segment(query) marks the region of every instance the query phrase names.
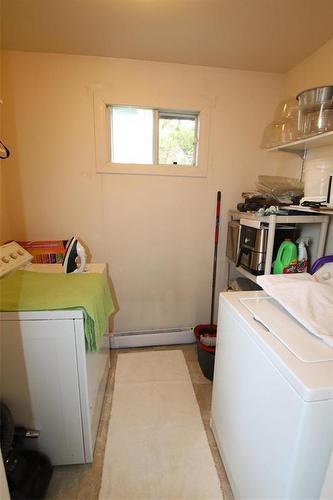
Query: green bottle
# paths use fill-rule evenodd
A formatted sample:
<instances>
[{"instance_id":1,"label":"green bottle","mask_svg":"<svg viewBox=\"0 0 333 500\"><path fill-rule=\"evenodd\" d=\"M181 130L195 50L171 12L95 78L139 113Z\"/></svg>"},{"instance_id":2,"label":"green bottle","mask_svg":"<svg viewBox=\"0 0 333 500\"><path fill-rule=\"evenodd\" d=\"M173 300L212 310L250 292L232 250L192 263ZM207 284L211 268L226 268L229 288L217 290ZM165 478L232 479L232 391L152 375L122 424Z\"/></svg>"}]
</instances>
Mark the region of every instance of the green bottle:
<instances>
[{"instance_id":1,"label":"green bottle","mask_svg":"<svg viewBox=\"0 0 333 500\"><path fill-rule=\"evenodd\" d=\"M281 274L292 273L297 271L297 247L290 239L285 239L281 244L278 250L277 256L275 261L273 265L273 274Z\"/></svg>"}]
</instances>

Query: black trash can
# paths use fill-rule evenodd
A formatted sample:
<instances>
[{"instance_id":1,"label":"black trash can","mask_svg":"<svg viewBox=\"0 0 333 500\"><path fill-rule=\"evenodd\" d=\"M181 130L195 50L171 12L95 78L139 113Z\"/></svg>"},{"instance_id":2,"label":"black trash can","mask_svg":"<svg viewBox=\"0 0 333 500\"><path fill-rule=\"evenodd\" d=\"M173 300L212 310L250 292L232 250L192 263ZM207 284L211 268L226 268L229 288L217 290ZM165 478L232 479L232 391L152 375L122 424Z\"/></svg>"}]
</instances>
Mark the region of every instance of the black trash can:
<instances>
[{"instance_id":1,"label":"black trash can","mask_svg":"<svg viewBox=\"0 0 333 500\"><path fill-rule=\"evenodd\" d=\"M208 335L213 338L216 337L216 332L217 328L215 324L202 325L197 325L194 329L194 333L196 338L197 346L197 355L199 364L202 372L204 376L208 379L212 381L214 373L215 351L215 346L209 346L202 343L200 339L202 335Z\"/></svg>"}]
</instances>

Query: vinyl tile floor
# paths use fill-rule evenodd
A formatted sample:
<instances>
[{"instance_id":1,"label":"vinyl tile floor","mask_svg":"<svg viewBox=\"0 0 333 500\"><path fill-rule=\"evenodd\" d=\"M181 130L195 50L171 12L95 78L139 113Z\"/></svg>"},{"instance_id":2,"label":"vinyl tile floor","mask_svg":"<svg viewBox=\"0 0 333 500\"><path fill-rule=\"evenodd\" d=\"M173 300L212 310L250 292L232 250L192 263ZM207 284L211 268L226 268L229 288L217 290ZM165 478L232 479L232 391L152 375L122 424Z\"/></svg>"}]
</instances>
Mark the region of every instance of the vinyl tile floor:
<instances>
[{"instance_id":1,"label":"vinyl tile floor","mask_svg":"<svg viewBox=\"0 0 333 500\"><path fill-rule=\"evenodd\" d=\"M62 466L56 466L47 492L46 499L51 500L97 500L101 483L105 447L112 402L115 369L118 352L125 352L159 350L181 349L186 360L207 436L209 444L221 484L224 500L233 500L232 492L222 463L219 454L215 440L209 425L212 388L212 383L203 376L197 360L196 344L189 344L185 345L166 346L132 349L111 349L111 365L101 417L95 448L93 464Z\"/></svg>"}]
</instances>

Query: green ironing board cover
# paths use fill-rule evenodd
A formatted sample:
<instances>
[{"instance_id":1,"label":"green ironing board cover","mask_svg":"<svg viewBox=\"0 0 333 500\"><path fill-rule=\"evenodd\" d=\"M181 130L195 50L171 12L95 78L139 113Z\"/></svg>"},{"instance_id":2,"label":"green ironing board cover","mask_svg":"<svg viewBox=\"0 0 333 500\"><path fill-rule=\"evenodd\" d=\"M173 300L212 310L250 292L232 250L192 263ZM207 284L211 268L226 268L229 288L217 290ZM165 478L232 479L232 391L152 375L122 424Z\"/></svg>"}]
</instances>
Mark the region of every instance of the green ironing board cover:
<instances>
[{"instance_id":1,"label":"green ironing board cover","mask_svg":"<svg viewBox=\"0 0 333 500\"><path fill-rule=\"evenodd\" d=\"M101 339L107 328L108 317L114 312L114 306L105 274L95 273L73 273L69 274L57 273L42 273L19 270L4 277L0 281L0 311L22 311L78 309L83 310L84 318L84 328L87 351L98 351Z\"/></svg>"}]
</instances>

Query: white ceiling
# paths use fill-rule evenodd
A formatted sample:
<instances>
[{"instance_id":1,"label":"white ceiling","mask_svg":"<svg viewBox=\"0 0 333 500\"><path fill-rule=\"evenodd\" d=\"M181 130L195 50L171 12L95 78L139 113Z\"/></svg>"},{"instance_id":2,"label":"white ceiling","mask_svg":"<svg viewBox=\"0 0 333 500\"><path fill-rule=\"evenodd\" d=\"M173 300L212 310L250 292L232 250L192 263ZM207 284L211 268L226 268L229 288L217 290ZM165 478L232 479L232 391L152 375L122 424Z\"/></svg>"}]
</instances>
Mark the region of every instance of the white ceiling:
<instances>
[{"instance_id":1,"label":"white ceiling","mask_svg":"<svg viewBox=\"0 0 333 500\"><path fill-rule=\"evenodd\" d=\"M2 44L4 49L107 56L262 71L285 72L320 47L333 36L333 0L2 0Z\"/></svg>"}]
</instances>

